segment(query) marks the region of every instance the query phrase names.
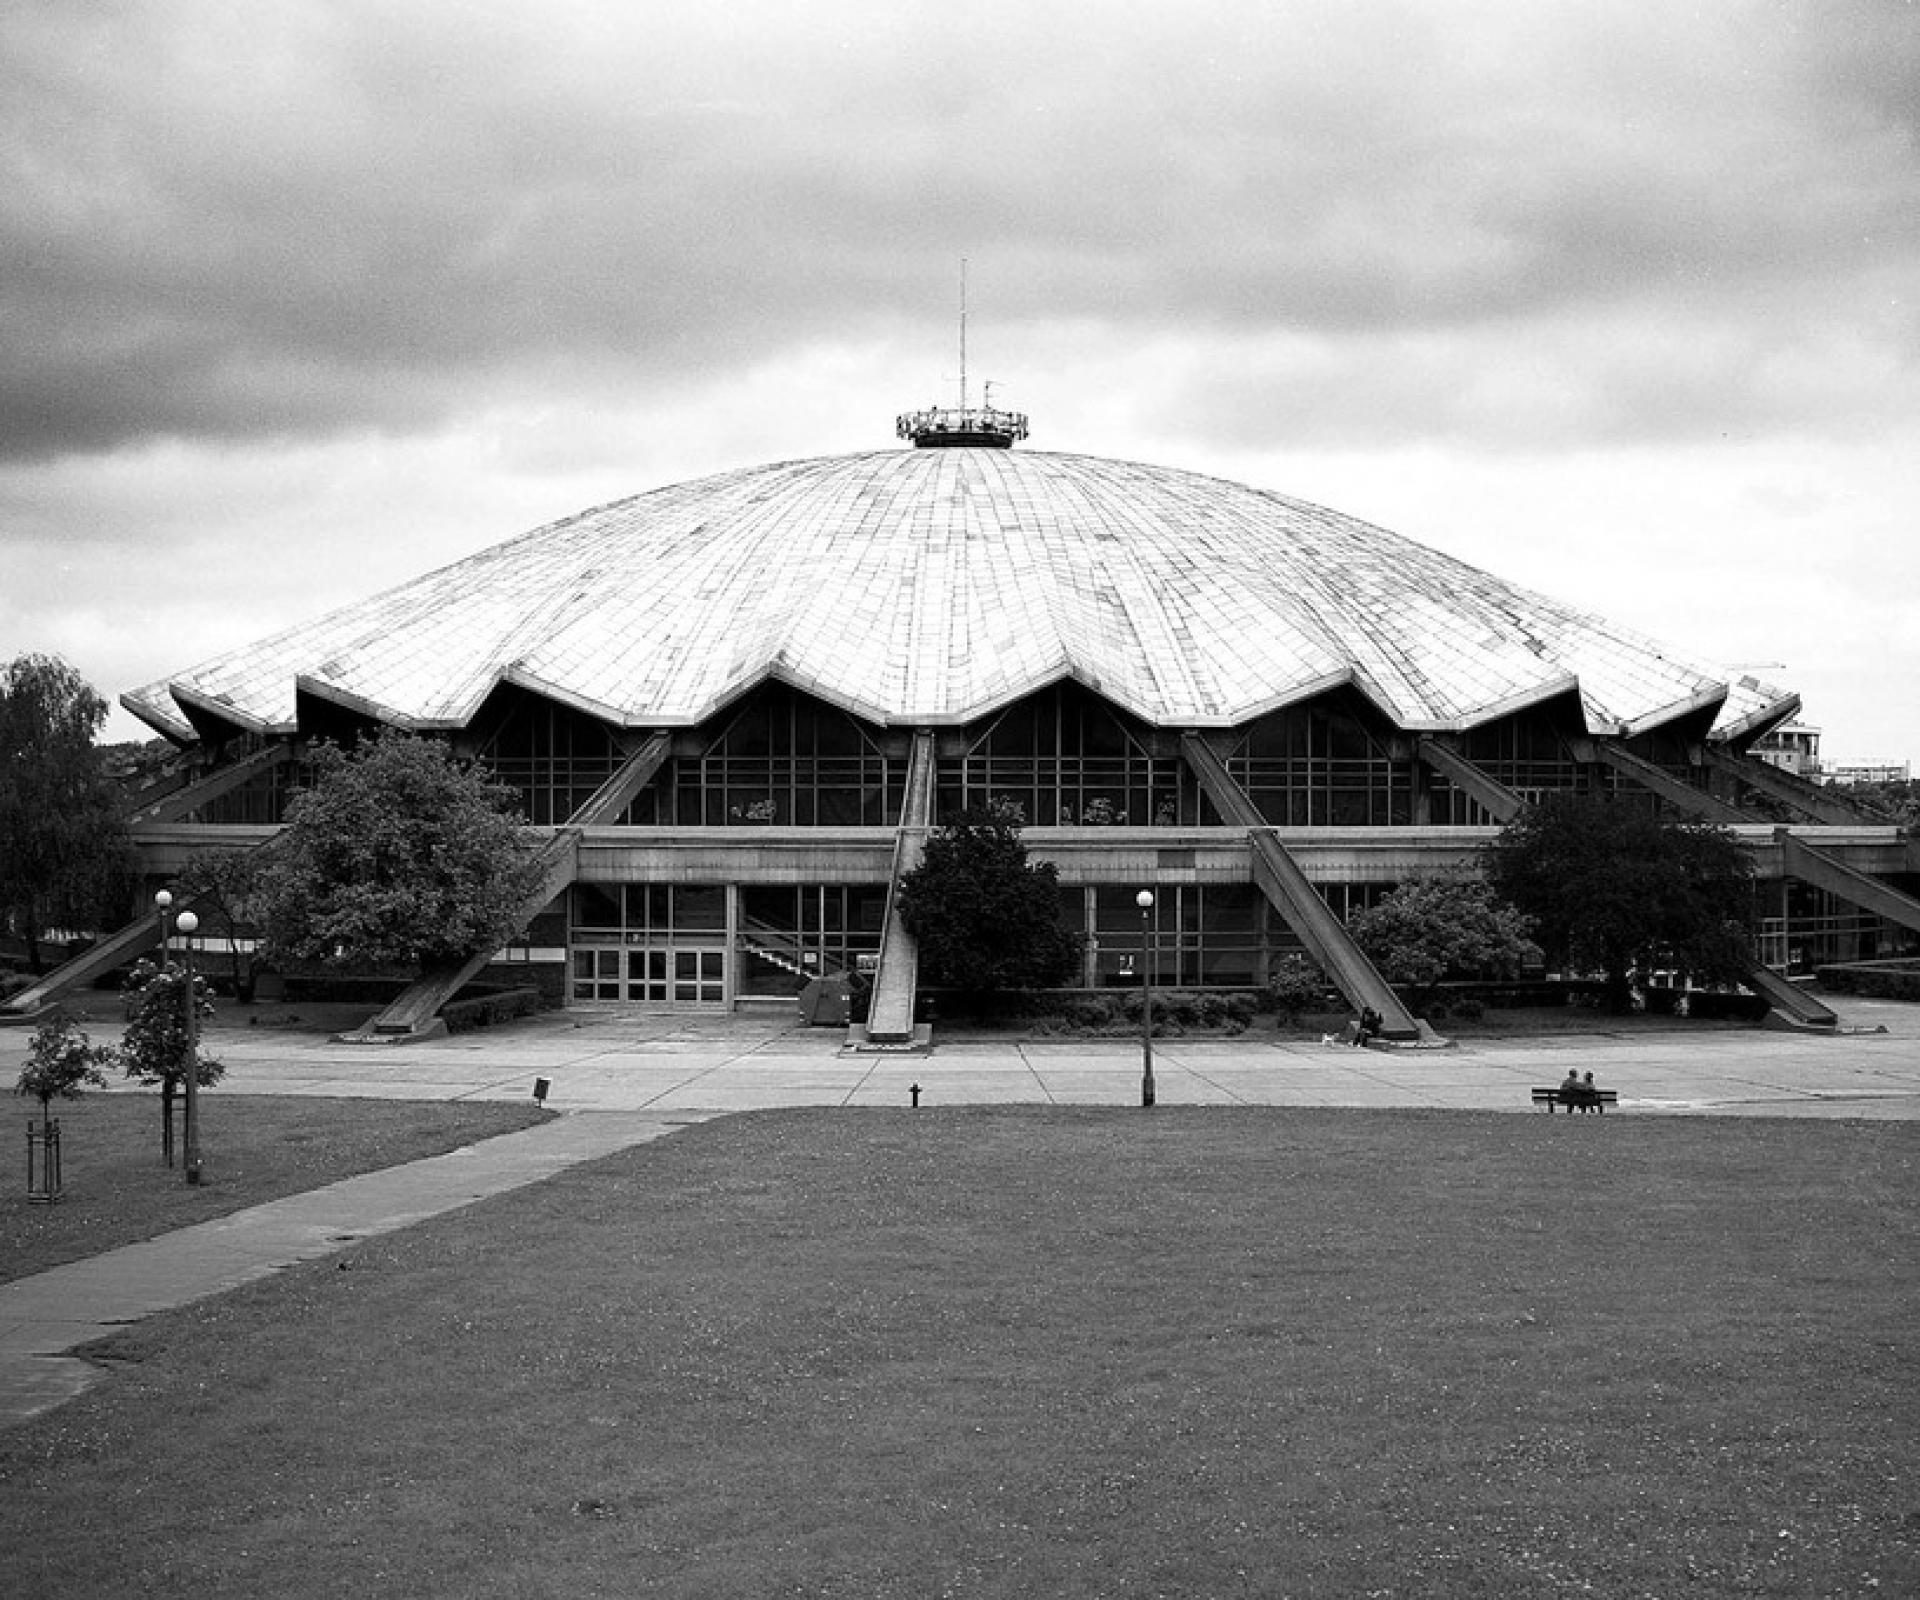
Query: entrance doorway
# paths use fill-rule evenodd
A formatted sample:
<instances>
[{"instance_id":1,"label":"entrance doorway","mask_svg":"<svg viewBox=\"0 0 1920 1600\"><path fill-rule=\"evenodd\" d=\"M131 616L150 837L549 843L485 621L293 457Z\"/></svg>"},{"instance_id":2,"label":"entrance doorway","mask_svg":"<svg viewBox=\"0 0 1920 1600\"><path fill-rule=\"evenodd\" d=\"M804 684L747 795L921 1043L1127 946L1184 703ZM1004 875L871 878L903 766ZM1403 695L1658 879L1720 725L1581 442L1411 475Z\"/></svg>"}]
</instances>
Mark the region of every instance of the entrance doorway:
<instances>
[{"instance_id":1,"label":"entrance doorway","mask_svg":"<svg viewBox=\"0 0 1920 1600\"><path fill-rule=\"evenodd\" d=\"M574 1000L720 1009L726 1005L727 952L724 946L656 942L639 947L576 947L572 953L571 996Z\"/></svg>"}]
</instances>

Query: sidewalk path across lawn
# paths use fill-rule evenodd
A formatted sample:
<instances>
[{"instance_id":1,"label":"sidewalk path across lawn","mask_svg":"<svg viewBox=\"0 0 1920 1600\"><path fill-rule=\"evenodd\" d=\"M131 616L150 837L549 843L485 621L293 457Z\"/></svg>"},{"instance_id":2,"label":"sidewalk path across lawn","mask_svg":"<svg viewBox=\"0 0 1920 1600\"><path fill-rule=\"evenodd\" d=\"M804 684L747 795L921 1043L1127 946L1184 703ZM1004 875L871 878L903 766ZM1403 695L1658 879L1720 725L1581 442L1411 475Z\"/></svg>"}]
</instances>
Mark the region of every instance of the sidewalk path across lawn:
<instances>
[{"instance_id":1,"label":"sidewalk path across lawn","mask_svg":"<svg viewBox=\"0 0 1920 1600\"><path fill-rule=\"evenodd\" d=\"M0 1425L26 1419L76 1394L102 1375L102 1368L64 1353L149 1314L234 1288L300 1261L334 1253L363 1238L396 1230L663 1135L703 1117L686 1113L602 1112L561 1116L537 1126L251 1208L0 1285Z\"/></svg>"}]
</instances>

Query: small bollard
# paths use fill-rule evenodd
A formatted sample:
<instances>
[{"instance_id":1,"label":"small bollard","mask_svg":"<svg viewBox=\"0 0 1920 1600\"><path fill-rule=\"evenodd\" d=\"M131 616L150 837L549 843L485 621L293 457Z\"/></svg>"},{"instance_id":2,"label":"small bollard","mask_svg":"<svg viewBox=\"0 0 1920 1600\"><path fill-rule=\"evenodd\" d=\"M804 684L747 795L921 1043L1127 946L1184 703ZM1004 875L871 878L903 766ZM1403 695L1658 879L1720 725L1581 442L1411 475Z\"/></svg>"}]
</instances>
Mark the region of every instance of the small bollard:
<instances>
[{"instance_id":1,"label":"small bollard","mask_svg":"<svg viewBox=\"0 0 1920 1600\"><path fill-rule=\"evenodd\" d=\"M917 1082L910 1086L911 1103L913 1108L918 1108L920 1101L921 1087Z\"/></svg>"},{"instance_id":2,"label":"small bollard","mask_svg":"<svg viewBox=\"0 0 1920 1600\"><path fill-rule=\"evenodd\" d=\"M551 1088L550 1081L544 1077L536 1077L533 1084L532 1095L536 1103L543 1106Z\"/></svg>"}]
</instances>

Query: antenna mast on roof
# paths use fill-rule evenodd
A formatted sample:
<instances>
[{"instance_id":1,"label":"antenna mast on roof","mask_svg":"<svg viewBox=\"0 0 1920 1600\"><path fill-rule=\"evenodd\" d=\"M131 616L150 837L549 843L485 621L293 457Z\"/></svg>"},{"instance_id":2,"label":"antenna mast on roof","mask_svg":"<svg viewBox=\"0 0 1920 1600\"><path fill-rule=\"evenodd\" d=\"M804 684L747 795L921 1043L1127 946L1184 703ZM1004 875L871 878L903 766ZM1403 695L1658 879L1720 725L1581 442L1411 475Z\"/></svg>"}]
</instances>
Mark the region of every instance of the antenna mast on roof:
<instances>
[{"instance_id":1,"label":"antenna mast on roof","mask_svg":"<svg viewBox=\"0 0 1920 1600\"><path fill-rule=\"evenodd\" d=\"M935 406L924 411L900 414L896 419L896 436L911 441L916 448L979 447L1005 449L1028 434L1028 420L1025 414L994 409L989 381L982 407L976 410L969 405L967 370L967 259L962 256L960 275L959 337L960 354L960 404L957 410Z\"/></svg>"},{"instance_id":2,"label":"antenna mast on roof","mask_svg":"<svg viewBox=\"0 0 1920 1600\"><path fill-rule=\"evenodd\" d=\"M960 266L959 351L960 359L960 407L963 412L968 408L966 335L967 331L967 259L962 256Z\"/></svg>"}]
</instances>

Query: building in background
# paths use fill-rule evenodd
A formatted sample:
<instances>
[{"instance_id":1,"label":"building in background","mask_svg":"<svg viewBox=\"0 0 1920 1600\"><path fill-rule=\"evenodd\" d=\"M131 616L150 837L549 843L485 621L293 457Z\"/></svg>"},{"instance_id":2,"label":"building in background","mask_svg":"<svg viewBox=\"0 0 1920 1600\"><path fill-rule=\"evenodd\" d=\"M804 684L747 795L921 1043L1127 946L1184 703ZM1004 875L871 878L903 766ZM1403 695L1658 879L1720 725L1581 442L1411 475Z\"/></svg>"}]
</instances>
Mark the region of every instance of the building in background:
<instances>
[{"instance_id":1,"label":"building in background","mask_svg":"<svg viewBox=\"0 0 1920 1600\"><path fill-rule=\"evenodd\" d=\"M1836 762L1823 769L1823 776L1827 782L1843 785L1868 785L1903 784L1911 781L1911 767L1909 762L1886 759Z\"/></svg>"},{"instance_id":2,"label":"building in background","mask_svg":"<svg viewBox=\"0 0 1920 1600\"><path fill-rule=\"evenodd\" d=\"M1753 743L1751 753L1760 759L1783 770L1817 782L1821 775L1820 752L1820 730L1793 719L1768 732Z\"/></svg>"}]
</instances>

